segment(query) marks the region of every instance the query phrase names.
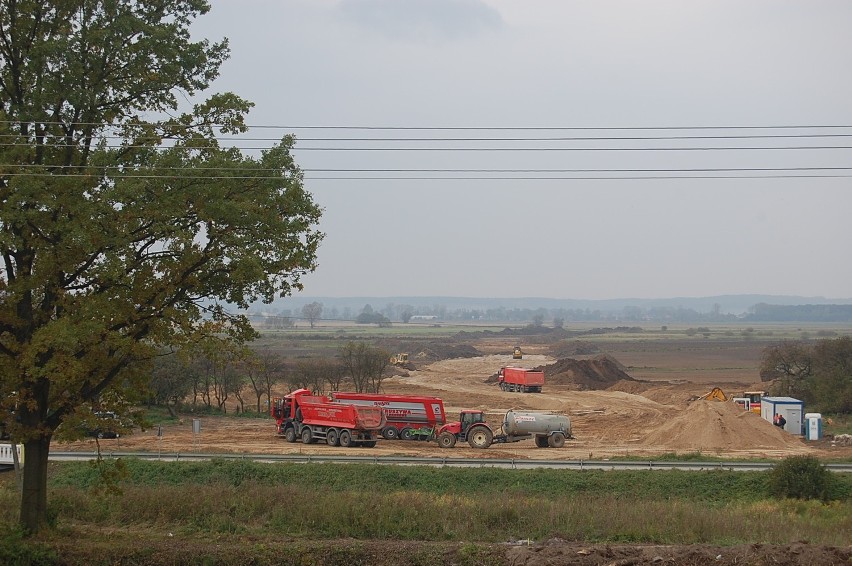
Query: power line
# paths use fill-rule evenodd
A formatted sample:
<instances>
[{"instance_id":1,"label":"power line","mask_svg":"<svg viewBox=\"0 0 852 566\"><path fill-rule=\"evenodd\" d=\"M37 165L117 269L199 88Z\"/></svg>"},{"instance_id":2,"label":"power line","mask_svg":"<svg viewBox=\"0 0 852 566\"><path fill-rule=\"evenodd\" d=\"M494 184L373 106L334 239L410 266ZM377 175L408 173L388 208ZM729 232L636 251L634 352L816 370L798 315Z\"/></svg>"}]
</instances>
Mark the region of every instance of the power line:
<instances>
[{"instance_id":1,"label":"power line","mask_svg":"<svg viewBox=\"0 0 852 566\"><path fill-rule=\"evenodd\" d=\"M848 125L838 124L787 124L753 125L724 125L720 126L700 125L664 125L642 126L401 126L327 125L295 125L245 124L246 129L320 130L405 131L524 131L630 131L705 130L773 130L796 129L835 129L852 128L852 124ZM151 125L164 127L189 129L205 127L213 128L232 127L232 124L215 123L193 124L181 124L165 122L145 122L137 125ZM0 120L0 124L14 125L27 124L36 124L48 126L69 126L66 122L31 120L26 121L16 120ZM132 123L106 125L102 122L73 122L73 126L106 126L116 128L136 125Z\"/></svg>"}]
</instances>

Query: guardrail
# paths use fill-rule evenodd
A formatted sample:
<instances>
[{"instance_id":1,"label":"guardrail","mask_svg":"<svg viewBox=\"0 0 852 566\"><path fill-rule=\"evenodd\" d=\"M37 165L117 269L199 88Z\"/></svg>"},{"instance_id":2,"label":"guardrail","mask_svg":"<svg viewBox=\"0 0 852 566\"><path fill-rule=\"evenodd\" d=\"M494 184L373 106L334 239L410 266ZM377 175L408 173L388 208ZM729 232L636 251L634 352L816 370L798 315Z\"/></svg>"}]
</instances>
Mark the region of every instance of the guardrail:
<instances>
[{"instance_id":1,"label":"guardrail","mask_svg":"<svg viewBox=\"0 0 852 566\"><path fill-rule=\"evenodd\" d=\"M14 465L14 453L13 455L12 445L8 444L0 444L0 465L9 466ZM23 464L23 445L17 444L16 449L19 462Z\"/></svg>"},{"instance_id":2,"label":"guardrail","mask_svg":"<svg viewBox=\"0 0 852 566\"><path fill-rule=\"evenodd\" d=\"M291 454L285 455L261 454L207 453L100 452L102 458L134 458L165 461L200 461L216 459L237 460L246 460L275 463L358 463L388 465L412 465L442 467L491 467L511 469L525 469L548 468L575 470L669 470L674 469L694 471L720 470L735 471L761 471L771 469L774 464L769 462L717 461L708 462L585 460L540 460L518 459L465 458L378 456L355 455ZM58 452L50 451L49 460L89 460L97 457L97 452ZM852 463L842 464L826 464L826 468L833 472L844 473L852 472Z\"/></svg>"}]
</instances>

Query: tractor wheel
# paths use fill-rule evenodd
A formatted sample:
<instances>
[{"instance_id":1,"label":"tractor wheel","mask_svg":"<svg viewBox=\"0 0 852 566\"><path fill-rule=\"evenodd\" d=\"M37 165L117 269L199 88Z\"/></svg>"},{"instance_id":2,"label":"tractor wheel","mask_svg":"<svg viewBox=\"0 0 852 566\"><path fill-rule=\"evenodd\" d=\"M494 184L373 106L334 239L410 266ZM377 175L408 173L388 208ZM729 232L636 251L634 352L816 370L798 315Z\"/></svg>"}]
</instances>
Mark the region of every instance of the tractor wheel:
<instances>
[{"instance_id":1,"label":"tractor wheel","mask_svg":"<svg viewBox=\"0 0 852 566\"><path fill-rule=\"evenodd\" d=\"M439 435L437 440L439 447L444 448L451 448L455 446L456 442L456 436L449 432L444 432Z\"/></svg>"},{"instance_id":2,"label":"tractor wheel","mask_svg":"<svg viewBox=\"0 0 852 566\"><path fill-rule=\"evenodd\" d=\"M482 449L487 448L491 445L493 438L493 434L491 430L484 426L476 426L473 431L468 431L467 437L469 445L473 448Z\"/></svg>"},{"instance_id":3,"label":"tractor wheel","mask_svg":"<svg viewBox=\"0 0 852 566\"><path fill-rule=\"evenodd\" d=\"M296 434L294 426L288 426L285 430L284 437L287 442L292 443L296 442Z\"/></svg>"},{"instance_id":4,"label":"tractor wheel","mask_svg":"<svg viewBox=\"0 0 852 566\"><path fill-rule=\"evenodd\" d=\"M548 439L548 446L554 448L562 448L565 443L565 438L563 433L559 432L554 432Z\"/></svg>"},{"instance_id":5,"label":"tractor wheel","mask_svg":"<svg viewBox=\"0 0 852 566\"><path fill-rule=\"evenodd\" d=\"M548 439L546 436L538 435L535 438L535 443L537 448L547 448L548 446Z\"/></svg>"},{"instance_id":6,"label":"tractor wheel","mask_svg":"<svg viewBox=\"0 0 852 566\"><path fill-rule=\"evenodd\" d=\"M342 447L347 448L352 446L352 440L351 433L347 430L340 430L339 437L339 445Z\"/></svg>"},{"instance_id":7,"label":"tractor wheel","mask_svg":"<svg viewBox=\"0 0 852 566\"><path fill-rule=\"evenodd\" d=\"M337 446L339 441L339 437L337 429L332 428L327 431L326 436L326 441L329 446Z\"/></svg>"},{"instance_id":8,"label":"tractor wheel","mask_svg":"<svg viewBox=\"0 0 852 566\"><path fill-rule=\"evenodd\" d=\"M400 431L399 436L401 440L412 440L413 438L413 429L412 429L408 427L404 428Z\"/></svg>"},{"instance_id":9,"label":"tractor wheel","mask_svg":"<svg viewBox=\"0 0 852 566\"><path fill-rule=\"evenodd\" d=\"M387 440L397 440L399 437L399 432L394 426L389 426L381 431L382 436Z\"/></svg>"},{"instance_id":10,"label":"tractor wheel","mask_svg":"<svg viewBox=\"0 0 852 566\"><path fill-rule=\"evenodd\" d=\"M303 444L309 444L313 442L313 436L312 429L307 426L302 429L301 434L301 439Z\"/></svg>"}]
</instances>

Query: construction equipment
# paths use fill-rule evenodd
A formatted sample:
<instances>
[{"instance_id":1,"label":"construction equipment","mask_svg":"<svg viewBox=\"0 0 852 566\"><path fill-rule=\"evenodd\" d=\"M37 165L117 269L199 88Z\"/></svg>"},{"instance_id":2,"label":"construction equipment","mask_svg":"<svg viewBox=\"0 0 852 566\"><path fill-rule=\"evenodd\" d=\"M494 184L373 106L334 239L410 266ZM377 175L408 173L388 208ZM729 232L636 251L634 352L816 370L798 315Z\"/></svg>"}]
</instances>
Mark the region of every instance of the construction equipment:
<instances>
[{"instance_id":1,"label":"construction equipment","mask_svg":"<svg viewBox=\"0 0 852 566\"><path fill-rule=\"evenodd\" d=\"M513 359L522 359L523 355L522 351L520 347L521 346L515 346L513 352Z\"/></svg>"},{"instance_id":2,"label":"construction equipment","mask_svg":"<svg viewBox=\"0 0 852 566\"><path fill-rule=\"evenodd\" d=\"M714 387L711 391L703 395L698 397L698 400L704 400L727 401L728 399L727 395L724 393L722 389L718 387Z\"/></svg>"},{"instance_id":3,"label":"construction equipment","mask_svg":"<svg viewBox=\"0 0 852 566\"><path fill-rule=\"evenodd\" d=\"M335 402L331 398L324 396L314 396L309 389L299 389L282 398L274 398L271 407L271 412L276 421L278 434L284 437L287 442L294 442L299 438L305 445L324 439L328 445L347 447L354 446L375 447L379 433L386 423L385 412L379 407L364 406Z\"/></svg>"},{"instance_id":4,"label":"construction equipment","mask_svg":"<svg viewBox=\"0 0 852 566\"><path fill-rule=\"evenodd\" d=\"M390 361L391 365L400 366L404 366L408 364L409 353L398 353L390 357Z\"/></svg>"},{"instance_id":5,"label":"construction equipment","mask_svg":"<svg viewBox=\"0 0 852 566\"><path fill-rule=\"evenodd\" d=\"M761 414L761 408L762 398L766 396L766 391L743 391L742 398L748 399L749 403L747 409L757 414Z\"/></svg>"},{"instance_id":6,"label":"construction equipment","mask_svg":"<svg viewBox=\"0 0 852 566\"><path fill-rule=\"evenodd\" d=\"M336 402L367 406L379 407L384 410L386 417L385 427L381 431L381 435L388 440L425 440L432 436L436 428L446 422L446 415L442 399L436 397L386 394L353 393L347 392L332 392L331 397Z\"/></svg>"},{"instance_id":7,"label":"construction equipment","mask_svg":"<svg viewBox=\"0 0 852 566\"><path fill-rule=\"evenodd\" d=\"M544 372L541 370L537 370L509 366L498 369L498 384L501 390L505 391L520 392L541 392L544 381Z\"/></svg>"},{"instance_id":8,"label":"construction equipment","mask_svg":"<svg viewBox=\"0 0 852 566\"><path fill-rule=\"evenodd\" d=\"M439 428L436 435L436 440L441 448L452 448L458 441L467 442L472 448L485 449L493 444L514 442L535 438L536 447L543 448L550 447L559 448L563 446L566 438L572 438L570 419L564 415L545 413L521 412L511 410L506 413L500 432L496 434L487 423L483 412L478 410L462 410L459 422L449 423Z\"/></svg>"}]
</instances>

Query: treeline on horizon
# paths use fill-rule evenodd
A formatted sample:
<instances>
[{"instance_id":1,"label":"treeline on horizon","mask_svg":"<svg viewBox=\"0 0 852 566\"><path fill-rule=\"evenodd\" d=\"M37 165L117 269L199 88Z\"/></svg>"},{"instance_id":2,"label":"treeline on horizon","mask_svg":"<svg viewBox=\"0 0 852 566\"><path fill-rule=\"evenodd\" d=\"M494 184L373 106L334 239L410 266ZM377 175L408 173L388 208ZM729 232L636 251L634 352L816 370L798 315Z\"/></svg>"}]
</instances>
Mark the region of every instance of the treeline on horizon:
<instances>
[{"instance_id":1,"label":"treeline on horizon","mask_svg":"<svg viewBox=\"0 0 852 566\"><path fill-rule=\"evenodd\" d=\"M343 307L321 308L320 320L342 320L369 323L384 321L391 323L423 322L414 317L435 317L434 321L443 322L459 321L502 322L529 323L558 327L571 322L701 323L772 322L806 322L847 323L852 322L852 305L838 304L777 305L765 303L759 303L750 308L748 313L740 314L724 313L716 304L708 313L689 308L665 306L642 307L638 306L628 306L615 310L580 308L512 308L498 307L478 309L474 308L451 308L438 303L428 306L414 306L406 304L390 303L381 308L367 303L362 308ZM304 318L302 309L283 309L273 314L251 314L252 319L267 326L290 326L293 322Z\"/></svg>"}]
</instances>

